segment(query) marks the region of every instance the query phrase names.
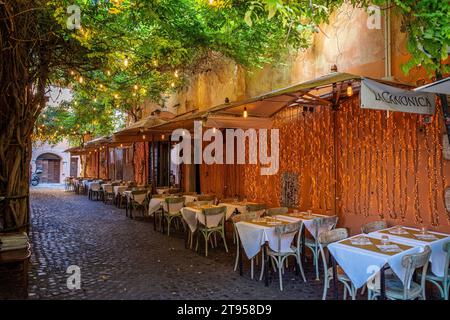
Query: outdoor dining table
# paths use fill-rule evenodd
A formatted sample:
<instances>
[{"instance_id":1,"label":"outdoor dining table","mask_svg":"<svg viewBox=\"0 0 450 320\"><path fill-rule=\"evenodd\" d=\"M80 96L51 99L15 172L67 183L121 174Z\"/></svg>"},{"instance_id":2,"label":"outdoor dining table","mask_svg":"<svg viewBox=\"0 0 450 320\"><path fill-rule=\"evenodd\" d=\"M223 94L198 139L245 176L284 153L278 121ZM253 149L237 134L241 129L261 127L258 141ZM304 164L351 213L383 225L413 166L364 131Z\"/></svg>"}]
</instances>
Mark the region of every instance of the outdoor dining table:
<instances>
[{"instance_id":1,"label":"outdoor dining table","mask_svg":"<svg viewBox=\"0 0 450 320\"><path fill-rule=\"evenodd\" d=\"M236 223L236 228L240 239L240 243L249 259L255 257L261 250L263 248L266 261L265 262L265 266L270 266L269 257L267 253L269 248L275 251L278 251L278 236L275 231L275 227L281 225L292 223L292 221L283 220L275 217L267 217L265 218L259 218L249 221L243 221ZM282 235L281 242L281 251L291 251L291 244L294 238L293 234ZM269 286L269 267L265 267L264 272L265 286ZM239 263L240 274L242 275L242 250L240 250Z\"/></svg>"},{"instance_id":2,"label":"outdoor dining table","mask_svg":"<svg viewBox=\"0 0 450 320\"><path fill-rule=\"evenodd\" d=\"M227 207L227 218L228 220L230 216L234 214L243 214L247 213L247 205L252 204L257 204L253 202L243 201L237 201L233 202L229 202L221 203L219 204Z\"/></svg>"},{"instance_id":3,"label":"outdoor dining table","mask_svg":"<svg viewBox=\"0 0 450 320\"><path fill-rule=\"evenodd\" d=\"M199 222L204 225L206 224L206 219L202 209L205 209L221 207L221 205L205 204L207 205L195 205L184 207L180 210L184 221L185 221L192 234L194 234L198 227ZM221 215L209 216L207 222L207 227L212 228L218 226L221 221L224 217ZM186 233L186 246L187 242L188 233Z\"/></svg>"},{"instance_id":4,"label":"outdoor dining table","mask_svg":"<svg viewBox=\"0 0 450 320\"><path fill-rule=\"evenodd\" d=\"M450 235L442 233L429 231L423 232L416 228L396 226L371 233L370 232L369 236L380 239L382 236L386 235L390 238L400 243L412 246L419 246L423 247L428 245L431 250L430 263L431 261L431 270L437 277L444 277L445 268L448 268L445 264L446 254L443 249L443 245L450 240Z\"/></svg>"},{"instance_id":5,"label":"outdoor dining table","mask_svg":"<svg viewBox=\"0 0 450 320\"><path fill-rule=\"evenodd\" d=\"M187 203L194 202L198 200L198 195L183 195L183 196L185 199L185 203Z\"/></svg>"},{"instance_id":6,"label":"outdoor dining table","mask_svg":"<svg viewBox=\"0 0 450 320\"><path fill-rule=\"evenodd\" d=\"M389 243L383 243L380 239L369 234L370 235L357 235L328 245L329 252L333 270L333 282L335 299L338 299L337 280L337 263L339 265L351 281L355 288L360 288L369 281L372 281L377 274L380 273L380 300L386 300L385 283L385 270L389 268L403 281L406 270L402 265L402 259L405 255L419 253L423 248L419 246L412 246L396 240L389 240Z\"/></svg>"}]
</instances>

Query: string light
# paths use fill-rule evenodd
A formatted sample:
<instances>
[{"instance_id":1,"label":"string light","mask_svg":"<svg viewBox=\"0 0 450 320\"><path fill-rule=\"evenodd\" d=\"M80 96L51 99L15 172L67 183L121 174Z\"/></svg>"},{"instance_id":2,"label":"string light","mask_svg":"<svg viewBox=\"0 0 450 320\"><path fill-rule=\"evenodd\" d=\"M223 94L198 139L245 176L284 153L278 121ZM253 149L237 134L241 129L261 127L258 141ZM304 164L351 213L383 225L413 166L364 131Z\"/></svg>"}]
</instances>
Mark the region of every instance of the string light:
<instances>
[{"instance_id":1,"label":"string light","mask_svg":"<svg viewBox=\"0 0 450 320\"><path fill-rule=\"evenodd\" d=\"M81 75L79 78L79 82L81 85L84 81L83 77Z\"/></svg>"},{"instance_id":2,"label":"string light","mask_svg":"<svg viewBox=\"0 0 450 320\"><path fill-rule=\"evenodd\" d=\"M109 70L107 70L107 75L110 76L111 76L111 71Z\"/></svg>"},{"instance_id":3,"label":"string light","mask_svg":"<svg viewBox=\"0 0 450 320\"><path fill-rule=\"evenodd\" d=\"M128 67L129 63L128 57L127 56L124 60L124 66L127 67Z\"/></svg>"},{"instance_id":4,"label":"string light","mask_svg":"<svg viewBox=\"0 0 450 320\"><path fill-rule=\"evenodd\" d=\"M138 90L138 85L136 83L134 86L134 90Z\"/></svg>"},{"instance_id":5,"label":"string light","mask_svg":"<svg viewBox=\"0 0 450 320\"><path fill-rule=\"evenodd\" d=\"M249 117L248 116L248 112L246 107L244 107L243 116L245 118Z\"/></svg>"},{"instance_id":6,"label":"string light","mask_svg":"<svg viewBox=\"0 0 450 320\"><path fill-rule=\"evenodd\" d=\"M347 96L350 97L353 95L353 89L351 84L350 83L347 87Z\"/></svg>"},{"instance_id":7,"label":"string light","mask_svg":"<svg viewBox=\"0 0 450 320\"><path fill-rule=\"evenodd\" d=\"M115 99L119 99L119 94L115 94L114 97Z\"/></svg>"},{"instance_id":8,"label":"string light","mask_svg":"<svg viewBox=\"0 0 450 320\"><path fill-rule=\"evenodd\" d=\"M70 72L71 77L72 76L76 74L75 73L72 69Z\"/></svg>"},{"instance_id":9,"label":"string light","mask_svg":"<svg viewBox=\"0 0 450 320\"><path fill-rule=\"evenodd\" d=\"M171 84L172 89L174 86L175 88L175 83L173 81Z\"/></svg>"},{"instance_id":10,"label":"string light","mask_svg":"<svg viewBox=\"0 0 450 320\"><path fill-rule=\"evenodd\" d=\"M146 138L146 136L144 135L142 137L144 141Z\"/></svg>"},{"instance_id":11,"label":"string light","mask_svg":"<svg viewBox=\"0 0 450 320\"><path fill-rule=\"evenodd\" d=\"M165 139L165 135L163 133L161 136L162 141L163 140Z\"/></svg>"},{"instance_id":12,"label":"string light","mask_svg":"<svg viewBox=\"0 0 450 320\"><path fill-rule=\"evenodd\" d=\"M97 102L97 98L94 98L94 102L96 103Z\"/></svg>"},{"instance_id":13,"label":"string light","mask_svg":"<svg viewBox=\"0 0 450 320\"><path fill-rule=\"evenodd\" d=\"M176 70L174 74L177 79L179 77L178 70Z\"/></svg>"}]
</instances>

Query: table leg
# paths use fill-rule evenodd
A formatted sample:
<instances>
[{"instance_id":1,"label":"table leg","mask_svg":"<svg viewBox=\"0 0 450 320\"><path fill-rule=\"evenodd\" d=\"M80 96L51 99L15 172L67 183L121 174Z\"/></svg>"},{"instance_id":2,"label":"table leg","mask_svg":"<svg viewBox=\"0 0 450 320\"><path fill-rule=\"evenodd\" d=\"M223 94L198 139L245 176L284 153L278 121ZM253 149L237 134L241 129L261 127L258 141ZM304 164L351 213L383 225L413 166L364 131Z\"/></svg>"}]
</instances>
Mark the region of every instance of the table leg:
<instances>
[{"instance_id":1,"label":"table leg","mask_svg":"<svg viewBox=\"0 0 450 320\"><path fill-rule=\"evenodd\" d=\"M263 250L264 250L265 259L264 278L265 282L265 286L268 287L269 285L269 281L270 263L270 258L268 254L268 242L265 242Z\"/></svg>"},{"instance_id":2,"label":"table leg","mask_svg":"<svg viewBox=\"0 0 450 320\"><path fill-rule=\"evenodd\" d=\"M162 230L163 235L165 232L164 213L162 209L161 210L161 216Z\"/></svg>"},{"instance_id":3,"label":"table leg","mask_svg":"<svg viewBox=\"0 0 450 320\"><path fill-rule=\"evenodd\" d=\"M385 272L386 268L387 267L383 266L380 271L380 300L386 300L386 293Z\"/></svg>"},{"instance_id":4,"label":"table leg","mask_svg":"<svg viewBox=\"0 0 450 320\"><path fill-rule=\"evenodd\" d=\"M338 300L339 298L338 288L337 271L337 265L336 261L332 255L330 253L330 259L332 263L333 273L333 284L334 296L335 300Z\"/></svg>"}]
</instances>

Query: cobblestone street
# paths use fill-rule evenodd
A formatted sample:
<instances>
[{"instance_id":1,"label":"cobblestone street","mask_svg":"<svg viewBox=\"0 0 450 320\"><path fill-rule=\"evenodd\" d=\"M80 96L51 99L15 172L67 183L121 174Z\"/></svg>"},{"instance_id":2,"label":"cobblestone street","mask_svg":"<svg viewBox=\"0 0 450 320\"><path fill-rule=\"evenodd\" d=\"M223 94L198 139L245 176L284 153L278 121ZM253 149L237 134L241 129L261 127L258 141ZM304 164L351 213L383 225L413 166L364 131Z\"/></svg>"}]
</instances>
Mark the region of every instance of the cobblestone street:
<instances>
[{"instance_id":1,"label":"cobblestone street","mask_svg":"<svg viewBox=\"0 0 450 320\"><path fill-rule=\"evenodd\" d=\"M182 232L169 237L153 230L153 221L141 220L131 220L125 217L125 210L95 201L91 201L85 196L50 188L36 188L31 191L32 221L31 233L32 251L29 286L29 299L321 299L322 282L315 281L309 263L305 264L308 282L303 284L292 270L284 274L284 292L279 291L277 274L268 289L259 281L250 279L249 268L246 264L244 277L233 271L235 252L233 244L229 241L230 253L226 254L222 247L210 250L209 257L205 257L200 253L185 249ZM78 265L81 269L81 290L68 290L66 283L68 276L66 270L69 265ZM11 291L0 290L0 294L11 297Z\"/></svg>"}]
</instances>

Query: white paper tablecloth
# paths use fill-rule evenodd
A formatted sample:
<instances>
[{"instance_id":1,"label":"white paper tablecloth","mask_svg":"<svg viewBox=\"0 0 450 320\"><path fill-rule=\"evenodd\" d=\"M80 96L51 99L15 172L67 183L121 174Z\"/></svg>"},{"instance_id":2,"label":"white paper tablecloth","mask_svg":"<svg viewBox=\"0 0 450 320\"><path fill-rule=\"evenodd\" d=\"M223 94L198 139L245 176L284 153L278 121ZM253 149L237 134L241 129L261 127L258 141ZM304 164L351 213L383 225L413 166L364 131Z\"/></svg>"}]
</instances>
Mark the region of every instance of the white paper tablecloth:
<instances>
[{"instance_id":1,"label":"white paper tablecloth","mask_svg":"<svg viewBox=\"0 0 450 320\"><path fill-rule=\"evenodd\" d=\"M444 272L446 267L445 262L446 254L443 250L443 244L450 241L450 235L436 232L433 233L445 236L447 237L430 242L424 241L417 239L410 239L389 233L388 237L394 241L404 244L412 246L421 246L423 247L427 245L431 248L432 251L430 259L431 265L431 270L435 275L440 277L444 276ZM369 234L372 237L377 238L381 238L382 235L387 235L384 233L374 232ZM403 227L406 229L419 232L418 229Z\"/></svg>"},{"instance_id":2,"label":"white paper tablecloth","mask_svg":"<svg viewBox=\"0 0 450 320\"><path fill-rule=\"evenodd\" d=\"M269 227L259 225L248 222L238 222L236 225L240 240L247 256L250 259L257 255L260 251L262 246L268 241L270 249L278 252L278 235L275 234L275 226ZM294 236L292 233L287 235L283 235L281 239L281 252L293 252L291 246Z\"/></svg>"},{"instance_id":3,"label":"white paper tablecloth","mask_svg":"<svg viewBox=\"0 0 450 320\"><path fill-rule=\"evenodd\" d=\"M391 255L384 254L340 243L339 241L328 245L328 249L339 265L344 271L350 279L356 288L360 288L367 282L372 279L379 270L386 265L390 266L392 270L403 283L405 271L401 263L403 257L408 254L412 254L420 252L423 248L419 247L414 247L391 256ZM390 241L392 245L395 241Z\"/></svg>"},{"instance_id":4,"label":"white paper tablecloth","mask_svg":"<svg viewBox=\"0 0 450 320\"><path fill-rule=\"evenodd\" d=\"M198 226L198 221L205 226L205 216L200 208L183 207L181 211L183 218L188 225L191 231L194 233ZM218 226L224 216L222 214L216 215L208 216L207 221L208 222L207 227L212 228Z\"/></svg>"}]
</instances>

